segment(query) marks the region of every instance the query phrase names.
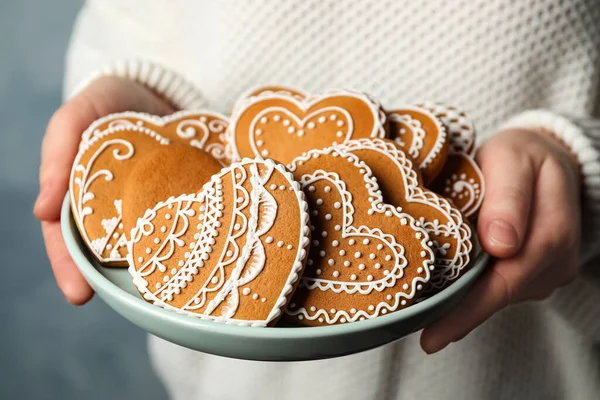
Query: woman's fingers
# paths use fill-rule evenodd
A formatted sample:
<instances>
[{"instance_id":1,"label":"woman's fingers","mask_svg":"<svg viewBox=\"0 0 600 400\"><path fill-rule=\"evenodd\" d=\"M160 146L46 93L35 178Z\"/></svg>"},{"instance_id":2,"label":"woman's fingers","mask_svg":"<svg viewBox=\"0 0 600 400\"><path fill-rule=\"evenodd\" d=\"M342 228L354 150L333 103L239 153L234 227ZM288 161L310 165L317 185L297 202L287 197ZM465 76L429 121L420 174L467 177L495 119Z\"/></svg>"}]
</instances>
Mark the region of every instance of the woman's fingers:
<instances>
[{"instance_id":1,"label":"woman's fingers","mask_svg":"<svg viewBox=\"0 0 600 400\"><path fill-rule=\"evenodd\" d=\"M461 339L486 320L511 303L531 299L539 299L552 293L556 288L566 284L575 276L579 239L579 220L577 203L574 199L570 180L561 163L553 155L537 159L536 178L532 180L532 187L528 192L536 194L531 202L531 211L527 213L530 227L526 235L522 239L522 247L516 255L510 258L500 259L491 265L459 306L423 331L421 341L423 349L429 353L439 351L450 343ZM502 215L509 215L501 207Z\"/></svg>"},{"instance_id":2,"label":"woman's fingers","mask_svg":"<svg viewBox=\"0 0 600 400\"><path fill-rule=\"evenodd\" d=\"M81 305L87 302L93 295L93 291L78 270L70 256L63 240L59 221L44 221L41 225L47 252L57 283L67 300L71 303L77 305Z\"/></svg>"},{"instance_id":3,"label":"woman's fingers","mask_svg":"<svg viewBox=\"0 0 600 400\"><path fill-rule=\"evenodd\" d=\"M421 337L421 345L426 352L433 353L466 336L469 332L512 301L527 278L526 266L522 264L527 247L520 252L526 241L536 171L535 164L528 153L519 148L520 137L511 132L504 132L483 144L477 155L486 183L486 195L479 215L478 226L478 235L484 249L493 256L500 258L514 257L511 259L497 260L475 284L469 293L459 306L433 324L425 328Z\"/></svg>"},{"instance_id":4,"label":"woman's fingers","mask_svg":"<svg viewBox=\"0 0 600 400\"><path fill-rule=\"evenodd\" d=\"M425 328L421 337L421 345L426 352L433 353L442 349L452 342L460 340L474 329L496 313L512 303L517 301L531 280L537 276L548 263L547 254L551 249L542 247L543 238L540 237L539 232L532 232L531 236L526 239L522 251L515 257L508 259L500 259L491 264L458 307L433 324Z\"/></svg>"},{"instance_id":5,"label":"woman's fingers","mask_svg":"<svg viewBox=\"0 0 600 400\"><path fill-rule=\"evenodd\" d=\"M40 192L34 207L34 213L39 220L46 221L55 221L59 219L61 204L68 187L69 176L73 160L76 154L81 134L97 116L95 109L82 98L79 97L67 103L56 112L49 122L42 145L40 173Z\"/></svg>"},{"instance_id":6,"label":"woman's fingers","mask_svg":"<svg viewBox=\"0 0 600 400\"><path fill-rule=\"evenodd\" d=\"M475 284L473 288L459 306L433 324L425 328L421 337L422 348L428 353L433 353L442 349L452 342L460 340L475 328L512 302L528 279L528 263L540 263L532 257L523 257L519 259L499 260L494 263Z\"/></svg>"},{"instance_id":7,"label":"woman's fingers","mask_svg":"<svg viewBox=\"0 0 600 400\"><path fill-rule=\"evenodd\" d=\"M517 138L510 137L511 132L507 132L487 142L482 146L477 155L486 183L486 193L479 216L478 225L479 238L485 250L493 256L503 258L513 256L518 252L522 245L527 231L535 172L534 160L526 154L519 151Z\"/></svg>"}]
</instances>

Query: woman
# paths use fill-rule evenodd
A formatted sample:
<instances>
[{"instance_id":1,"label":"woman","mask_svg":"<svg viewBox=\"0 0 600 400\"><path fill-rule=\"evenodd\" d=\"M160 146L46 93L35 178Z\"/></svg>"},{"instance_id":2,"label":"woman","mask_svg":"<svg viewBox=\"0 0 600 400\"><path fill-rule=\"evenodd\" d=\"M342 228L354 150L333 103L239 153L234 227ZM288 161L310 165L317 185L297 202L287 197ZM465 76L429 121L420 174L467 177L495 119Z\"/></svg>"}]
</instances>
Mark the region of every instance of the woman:
<instances>
[{"instance_id":1,"label":"woman","mask_svg":"<svg viewBox=\"0 0 600 400\"><path fill-rule=\"evenodd\" d=\"M59 286L72 304L84 304L93 294L68 256L60 232L58 215L81 132L97 117L126 109L166 115L178 108L210 107L227 113L236 97L250 86L271 83L293 85L314 92L332 87L349 87L369 92L389 107L426 98L458 105L471 113L484 140L477 154L488 188L477 226L483 247L497 259L459 307L423 331L420 342L427 355L420 350L417 336L364 353L327 361L275 364L224 359L190 351L151 337L149 347L153 363L173 399L321 399L416 399L595 398L600 390L599 358L593 347L600 337L600 288L592 276L598 276L598 238L600 207L600 123L594 119L600 112L600 3L583 0L506 2L502 0L450 1L268 0L186 2L89 0L77 19L68 56L64 104L49 123L42 150L41 189L34 213L41 220L48 253Z\"/></svg>"}]
</instances>

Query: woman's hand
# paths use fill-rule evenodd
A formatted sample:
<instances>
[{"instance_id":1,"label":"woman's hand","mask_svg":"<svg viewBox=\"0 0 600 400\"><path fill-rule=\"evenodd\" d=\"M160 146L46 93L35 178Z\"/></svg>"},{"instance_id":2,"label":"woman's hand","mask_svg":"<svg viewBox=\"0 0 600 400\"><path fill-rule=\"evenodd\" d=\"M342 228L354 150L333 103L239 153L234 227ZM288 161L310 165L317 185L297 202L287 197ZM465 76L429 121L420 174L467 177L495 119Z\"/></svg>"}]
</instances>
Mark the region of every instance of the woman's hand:
<instances>
[{"instance_id":1,"label":"woman's hand","mask_svg":"<svg viewBox=\"0 0 600 400\"><path fill-rule=\"evenodd\" d=\"M459 306L438 321L425 328L421 337L421 344L426 353L434 353L463 338L490 317L510 304L524 301L545 299L556 289L569 283L576 275L580 242L580 186L579 165L567 148L548 132L524 130L509 130L501 133L484 143L477 155L486 183L486 195L478 219L478 232L483 248L496 259Z\"/></svg>"},{"instance_id":2,"label":"woman's hand","mask_svg":"<svg viewBox=\"0 0 600 400\"><path fill-rule=\"evenodd\" d=\"M104 77L96 80L57 110L49 122L42 145L40 175L40 192L34 207L34 214L42 223L42 230L49 259L58 285L69 302L78 305L86 303L93 295L93 291L81 275L70 257L63 240L60 225L60 209L69 184L69 177L73 161L76 155L82 133L94 120L111 113L126 111L141 111L159 115L173 113L173 108L151 91L138 83L126 79L113 77Z\"/></svg>"}]
</instances>

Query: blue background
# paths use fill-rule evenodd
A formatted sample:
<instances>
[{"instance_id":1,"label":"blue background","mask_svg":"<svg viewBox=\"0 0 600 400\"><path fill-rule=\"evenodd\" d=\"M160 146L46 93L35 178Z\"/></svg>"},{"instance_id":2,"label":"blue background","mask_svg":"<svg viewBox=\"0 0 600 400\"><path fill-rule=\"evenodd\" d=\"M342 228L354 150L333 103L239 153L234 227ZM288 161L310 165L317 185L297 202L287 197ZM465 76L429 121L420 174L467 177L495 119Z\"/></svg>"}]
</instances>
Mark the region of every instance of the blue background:
<instances>
[{"instance_id":1,"label":"blue background","mask_svg":"<svg viewBox=\"0 0 600 400\"><path fill-rule=\"evenodd\" d=\"M56 285L44 249L39 225L31 212L37 192L40 144L48 119L60 105L65 51L74 19L83 2L71 0L35 1L31 0L0 0L0 118L2 129L0 148L0 261L1 268L0 313L0 399L87 399L165 399L166 395L150 368L146 351L146 337L142 331L119 316L97 298L86 306L77 308L66 303Z\"/></svg>"}]
</instances>

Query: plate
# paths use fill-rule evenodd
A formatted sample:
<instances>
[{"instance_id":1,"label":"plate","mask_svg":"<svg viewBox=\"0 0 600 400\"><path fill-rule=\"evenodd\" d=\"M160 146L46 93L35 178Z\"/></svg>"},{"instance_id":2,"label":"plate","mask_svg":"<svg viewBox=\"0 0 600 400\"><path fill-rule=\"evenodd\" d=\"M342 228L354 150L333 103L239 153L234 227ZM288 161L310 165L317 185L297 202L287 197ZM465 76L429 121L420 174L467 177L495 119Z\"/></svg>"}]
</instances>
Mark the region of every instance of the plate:
<instances>
[{"instance_id":1,"label":"plate","mask_svg":"<svg viewBox=\"0 0 600 400\"><path fill-rule=\"evenodd\" d=\"M368 350L401 339L431 323L457 305L488 263L489 257L486 253L479 251L470 270L450 287L435 295L405 309L372 319L339 325L314 327L291 327L259 328L243 327L199 320L172 312L150 304L143 300L133 284L126 268L105 268L96 263L81 238L71 214L68 194L64 201L61 216L62 232L69 252L84 277L100 298L121 315L149 333L179 345L202 352L238 359L270 361L291 361L325 359L347 355Z\"/></svg>"}]
</instances>

